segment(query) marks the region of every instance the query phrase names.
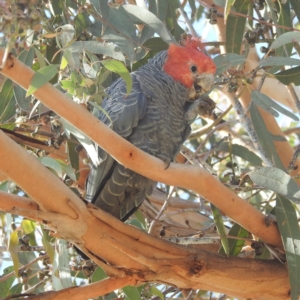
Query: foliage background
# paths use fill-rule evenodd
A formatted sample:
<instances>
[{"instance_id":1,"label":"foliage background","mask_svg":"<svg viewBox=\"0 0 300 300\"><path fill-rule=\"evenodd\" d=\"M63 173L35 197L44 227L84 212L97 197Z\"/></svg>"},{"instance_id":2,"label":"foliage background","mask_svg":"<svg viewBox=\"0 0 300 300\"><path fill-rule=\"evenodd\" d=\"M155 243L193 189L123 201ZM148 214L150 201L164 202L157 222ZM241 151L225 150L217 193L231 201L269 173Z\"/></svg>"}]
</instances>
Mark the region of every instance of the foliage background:
<instances>
[{"instance_id":1,"label":"foliage background","mask_svg":"<svg viewBox=\"0 0 300 300\"><path fill-rule=\"evenodd\" d=\"M49 82L75 101L91 111L100 105L107 87L119 76L124 77L129 92L131 83L129 72L135 70L158 52L167 49L168 43L178 41L184 32L202 36L208 41L208 51L214 58L217 68L216 85L210 96L217 104L216 116L212 118L198 118L193 125L193 132L177 161L201 165L228 187L263 213L276 215L287 256L292 298L296 300L299 293L299 259L297 253L297 244L299 239L298 212L299 197L297 179L291 178L297 174L297 151L292 162L292 154L299 142L298 117L291 112L299 109L298 89L300 64L299 55L299 27L300 7L296 0L283 3L270 1L182 1L124 1L89 1L24 1L0 2L2 34L1 41L7 55L11 52L36 73L27 92L3 76L0 97L0 124L3 131L21 145L79 195L83 192L89 161L97 161L97 156L93 142L72 125L65 121L34 98L33 93L46 82ZM1 298L22 293L35 293L66 288L75 284L96 282L106 277L105 272L93 263L81 261L68 242L51 236L46 228L40 224L8 213L1 213L2 264L6 262L0 282ZM189 237L201 233L205 238L220 237L217 244L209 240L210 250L230 257L243 255L255 259L278 259L285 262L285 257L275 249L258 241L240 225L222 214L218 209L190 190L160 185L160 190L141 209L129 223L157 236L170 239L179 236ZM230 299L230 295L217 295L214 291L192 290L187 291L153 282L136 287L127 286L101 298L155 299L167 297L193 299L224 297ZM23 196L27 194L3 175L0 187L2 191ZM276 118L283 133L276 134L265 112ZM290 151L282 150L284 139L288 141ZM176 203L164 202L169 194ZM197 21L204 27L197 33ZM227 236L235 236L240 239L232 239ZM161 209L168 205L168 210Z\"/></svg>"}]
</instances>

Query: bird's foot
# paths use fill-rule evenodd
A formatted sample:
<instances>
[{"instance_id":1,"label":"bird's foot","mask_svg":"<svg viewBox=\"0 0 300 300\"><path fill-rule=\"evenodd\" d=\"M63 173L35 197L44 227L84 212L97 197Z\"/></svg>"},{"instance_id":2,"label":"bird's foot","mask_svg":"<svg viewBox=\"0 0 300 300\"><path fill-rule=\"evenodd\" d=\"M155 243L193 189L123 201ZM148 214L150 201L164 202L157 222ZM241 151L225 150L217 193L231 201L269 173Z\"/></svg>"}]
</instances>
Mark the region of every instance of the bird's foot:
<instances>
[{"instance_id":1,"label":"bird's foot","mask_svg":"<svg viewBox=\"0 0 300 300\"><path fill-rule=\"evenodd\" d=\"M170 164L172 161L170 158L162 154L156 156L161 159L165 164L165 170L169 168Z\"/></svg>"}]
</instances>

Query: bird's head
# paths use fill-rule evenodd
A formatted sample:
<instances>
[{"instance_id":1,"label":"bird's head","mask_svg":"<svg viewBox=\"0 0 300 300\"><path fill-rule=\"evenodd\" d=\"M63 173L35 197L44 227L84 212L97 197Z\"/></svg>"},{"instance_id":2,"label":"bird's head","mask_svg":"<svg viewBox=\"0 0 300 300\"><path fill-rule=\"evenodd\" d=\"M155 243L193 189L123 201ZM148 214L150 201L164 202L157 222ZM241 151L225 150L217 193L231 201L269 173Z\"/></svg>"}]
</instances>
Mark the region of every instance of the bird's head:
<instances>
[{"instance_id":1,"label":"bird's head","mask_svg":"<svg viewBox=\"0 0 300 300\"><path fill-rule=\"evenodd\" d=\"M210 90L214 82L214 75L216 71L216 67L212 59L203 52L199 47L199 42L193 39L191 39L186 41L184 46L180 46L173 44L169 46L167 58L163 67L164 71L176 81L180 82L183 85L189 90L189 95L190 99L194 99L207 92Z\"/></svg>"}]
</instances>

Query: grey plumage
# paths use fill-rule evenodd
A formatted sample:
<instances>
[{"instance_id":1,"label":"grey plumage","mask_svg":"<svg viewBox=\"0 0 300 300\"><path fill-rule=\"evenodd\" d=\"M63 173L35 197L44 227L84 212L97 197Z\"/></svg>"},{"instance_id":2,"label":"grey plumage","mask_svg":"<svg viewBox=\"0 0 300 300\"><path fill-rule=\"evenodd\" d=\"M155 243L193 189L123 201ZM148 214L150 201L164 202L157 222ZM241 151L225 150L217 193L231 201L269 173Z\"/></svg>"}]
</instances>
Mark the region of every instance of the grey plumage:
<instances>
[{"instance_id":1,"label":"grey plumage","mask_svg":"<svg viewBox=\"0 0 300 300\"><path fill-rule=\"evenodd\" d=\"M108 125L112 122L112 129L120 135L142 150L163 160L167 163L173 160L190 132L189 120L185 116L192 102L187 102L189 98L189 92L187 88L164 72L162 68L167 56L167 50L158 54L145 65L131 74L133 84L131 93L126 96L126 83L121 79L116 80L106 92L108 97L103 100L103 109L107 112L99 111L96 114L98 118ZM136 210L146 197L150 195L155 182L132 171L119 164L107 153L99 148L99 155L102 161L98 167L92 166L87 182L86 199L116 217L124 221Z\"/></svg>"}]
</instances>

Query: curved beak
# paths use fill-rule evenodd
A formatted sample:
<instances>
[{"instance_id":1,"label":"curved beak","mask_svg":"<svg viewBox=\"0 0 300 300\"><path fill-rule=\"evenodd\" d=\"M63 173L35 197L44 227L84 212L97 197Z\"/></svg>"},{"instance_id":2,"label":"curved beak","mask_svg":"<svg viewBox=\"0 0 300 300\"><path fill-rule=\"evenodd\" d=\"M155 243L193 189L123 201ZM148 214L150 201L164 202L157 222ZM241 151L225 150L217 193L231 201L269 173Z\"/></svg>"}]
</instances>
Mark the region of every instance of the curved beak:
<instances>
[{"instance_id":1,"label":"curved beak","mask_svg":"<svg viewBox=\"0 0 300 300\"><path fill-rule=\"evenodd\" d=\"M195 79L194 85L189 91L189 96L190 100L193 100L206 93L210 91L213 85L214 81L214 76L213 74L203 73L205 74L198 75Z\"/></svg>"}]
</instances>

